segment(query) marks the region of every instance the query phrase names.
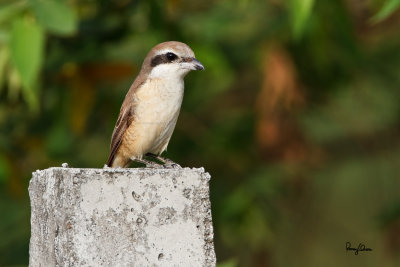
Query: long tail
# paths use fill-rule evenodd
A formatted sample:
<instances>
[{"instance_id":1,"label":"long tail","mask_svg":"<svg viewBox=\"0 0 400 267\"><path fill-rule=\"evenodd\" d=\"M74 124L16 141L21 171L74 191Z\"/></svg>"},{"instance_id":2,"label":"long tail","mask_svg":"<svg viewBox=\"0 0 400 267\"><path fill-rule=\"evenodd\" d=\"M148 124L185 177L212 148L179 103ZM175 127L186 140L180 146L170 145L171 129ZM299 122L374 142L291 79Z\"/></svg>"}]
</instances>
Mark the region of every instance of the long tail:
<instances>
[{"instance_id":1,"label":"long tail","mask_svg":"<svg viewBox=\"0 0 400 267\"><path fill-rule=\"evenodd\" d=\"M108 167L112 167L112 165L114 161L115 155L114 153L110 153L110 154L107 160L106 164Z\"/></svg>"}]
</instances>

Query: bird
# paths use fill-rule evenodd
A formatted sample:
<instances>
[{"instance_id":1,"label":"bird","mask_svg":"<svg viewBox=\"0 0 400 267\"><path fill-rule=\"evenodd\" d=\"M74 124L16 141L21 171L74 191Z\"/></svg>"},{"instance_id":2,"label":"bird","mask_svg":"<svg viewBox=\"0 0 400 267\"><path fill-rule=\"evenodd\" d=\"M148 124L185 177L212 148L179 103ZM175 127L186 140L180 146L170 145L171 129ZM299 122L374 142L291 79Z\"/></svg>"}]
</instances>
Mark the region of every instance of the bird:
<instances>
[{"instance_id":1,"label":"bird","mask_svg":"<svg viewBox=\"0 0 400 267\"><path fill-rule=\"evenodd\" d=\"M161 166L152 161L146 160L143 156L148 156L163 163L163 167L181 167L168 158L161 157L162 153L166 150L178 119L184 94L184 78L191 70L205 70L203 64L195 58L194 52L187 44L176 41L169 41L158 44L152 48L145 58L138 75L132 84L123 101L117 121L111 137L110 153L106 165L112 168L127 168L132 161L144 164L148 167Z\"/></svg>"}]
</instances>

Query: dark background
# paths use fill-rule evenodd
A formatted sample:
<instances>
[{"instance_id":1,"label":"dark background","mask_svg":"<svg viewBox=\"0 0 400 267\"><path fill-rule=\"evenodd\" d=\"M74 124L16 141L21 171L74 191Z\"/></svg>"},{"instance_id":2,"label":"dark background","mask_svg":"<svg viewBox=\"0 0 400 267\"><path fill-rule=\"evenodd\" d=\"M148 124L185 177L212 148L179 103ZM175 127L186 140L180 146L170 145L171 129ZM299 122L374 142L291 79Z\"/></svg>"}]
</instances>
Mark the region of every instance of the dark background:
<instances>
[{"instance_id":1,"label":"dark background","mask_svg":"<svg viewBox=\"0 0 400 267\"><path fill-rule=\"evenodd\" d=\"M147 1L122 0L106 1L83 0L79 1L0 0L0 265L27 265L30 230L30 210L27 189L31 172L68 162L73 167L102 168L107 158L111 135L122 101L146 54L157 43L169 40L182 41L191 46L207 71L188 74L185 80L185 97L175 132L165 155L184 166L203 167L212 175L211 196L217 258L220 267L247 266L399 266L400 259L400 13L395 11L400 2L396 0L334 0L324 1L302 0L191 0ZM361 242L374 251L356 254L344 251L347 240L355 247Z\"/></svg>"}]
</instances>

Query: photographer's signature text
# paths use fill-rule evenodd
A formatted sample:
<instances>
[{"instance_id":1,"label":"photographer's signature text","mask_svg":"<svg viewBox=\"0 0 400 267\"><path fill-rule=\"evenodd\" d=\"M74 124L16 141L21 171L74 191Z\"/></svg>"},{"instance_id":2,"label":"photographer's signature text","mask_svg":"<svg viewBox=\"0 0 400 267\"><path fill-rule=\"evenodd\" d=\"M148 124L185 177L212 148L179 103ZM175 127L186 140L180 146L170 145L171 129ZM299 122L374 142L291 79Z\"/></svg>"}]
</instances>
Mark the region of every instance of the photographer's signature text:
<instances>
[{"instance_id":1,"label":"photographer's signature text","mask_svg":"<svg viewBox=\"0 0 400 267\"><path fill-rule=\"evenodd\" d=\"M352 247L350 242L346 242L346 251L354 251L355 255L358 255L360 251L372 251L372 249L365 246L364 244L360 243L359 244L357 248Z\"/></svg>"}]
</instances>

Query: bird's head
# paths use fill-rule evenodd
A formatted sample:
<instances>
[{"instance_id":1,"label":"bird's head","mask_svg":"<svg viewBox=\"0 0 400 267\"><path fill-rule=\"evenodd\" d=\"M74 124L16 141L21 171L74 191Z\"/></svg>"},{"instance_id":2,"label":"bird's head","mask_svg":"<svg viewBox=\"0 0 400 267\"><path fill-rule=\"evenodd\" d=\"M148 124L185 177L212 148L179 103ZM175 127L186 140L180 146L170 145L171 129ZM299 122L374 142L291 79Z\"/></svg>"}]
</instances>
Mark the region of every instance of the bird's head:
<instances>
[{"instance_id":1,"label":"bird's head","mask_svg":"<svg viewBox=\"0 0 400 267\"><path fill-rule=\"evenodd\" d=\"M171 77L183 78L186 74L192 70L204 70L204 66L196 59L194 53L189 46L183 43L174 41L171 41L158 44L150 51L145 60L142 67L142 70L145 69L150 77L155 78L173 78Z\"/></svg>"}]
</instances>

